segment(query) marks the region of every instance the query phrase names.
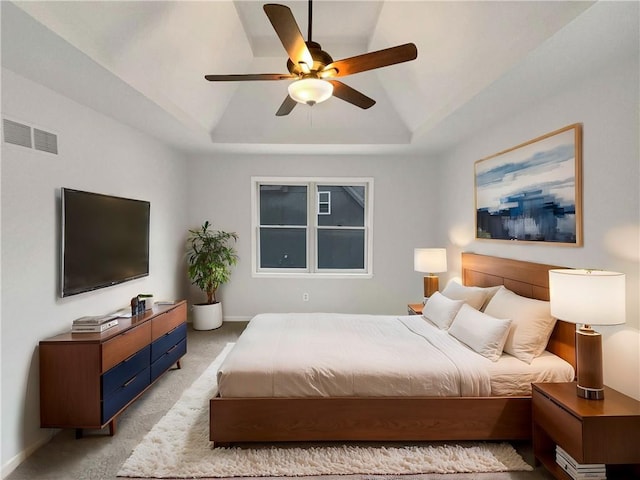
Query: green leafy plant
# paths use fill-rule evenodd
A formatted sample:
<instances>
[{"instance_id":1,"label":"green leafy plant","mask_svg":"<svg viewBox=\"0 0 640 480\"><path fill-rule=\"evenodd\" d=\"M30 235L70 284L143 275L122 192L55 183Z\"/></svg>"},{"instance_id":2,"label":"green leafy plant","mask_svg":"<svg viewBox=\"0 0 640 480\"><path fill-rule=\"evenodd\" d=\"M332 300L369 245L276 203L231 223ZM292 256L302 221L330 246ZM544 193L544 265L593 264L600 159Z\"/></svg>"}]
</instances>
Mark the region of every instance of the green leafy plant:
<instances>
[{"instance_id":1,"label":"green leafy plant","mask_svg":"<svg viewBox=\"0 0 640 480\"><path fill-rule=\"evenodd\" d=\"M217 303L216 292L219 286L229 281L231 271L230 267L237 263L238 257L233 246L239 236L234 232L227 232L210 229L211 225L207 220L199 229L189 230L187 245L188 275L192 283L205 292L207 296L207 304Z\"/></svg>"}]
</instances>

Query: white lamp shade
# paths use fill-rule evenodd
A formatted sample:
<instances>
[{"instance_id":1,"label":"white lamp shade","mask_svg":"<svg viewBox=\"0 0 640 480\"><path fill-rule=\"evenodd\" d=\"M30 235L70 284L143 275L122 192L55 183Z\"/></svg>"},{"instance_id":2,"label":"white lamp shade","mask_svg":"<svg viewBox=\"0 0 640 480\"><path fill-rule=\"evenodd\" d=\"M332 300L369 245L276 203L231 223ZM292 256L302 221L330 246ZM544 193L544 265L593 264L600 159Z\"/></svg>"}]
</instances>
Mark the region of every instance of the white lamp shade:
<instances>
[{"instance_id":1,"label":"white lamp shade","mask_svg":"<svg viewBox=\"0 0 640 480\"><path fill-rule=\"evenodd\" d=\"M325 80L314 78L304 78L293 82L288 87L288 93L291 98L300 103L312 105L323 102L331 97L333 92L333 85L329 82Z\"/></svg>"},{"instance_id":2,"label":"white lamp shade","mask_svg":"<svg viewBox=\"0 0 640 480\"><path fill-rule=\"evenodd\" d=\"M437 273L447 271L447 265L446 248L416 248L414 251L414 270L418 272Z\"/></svg>"},{"instance_id":3,"label":"white lamp shade","mask_svg":"<svg viewBox=\"0 0 640 480\"><path fill-rule=\"evenodd\" d=\"M625 277L624 273L596 270L574 269L549 270L550 302L551 315L559 319L573 323L593 325L613 325L625 323L626 314L625 297Z\"/></svg>"}]
</instances>

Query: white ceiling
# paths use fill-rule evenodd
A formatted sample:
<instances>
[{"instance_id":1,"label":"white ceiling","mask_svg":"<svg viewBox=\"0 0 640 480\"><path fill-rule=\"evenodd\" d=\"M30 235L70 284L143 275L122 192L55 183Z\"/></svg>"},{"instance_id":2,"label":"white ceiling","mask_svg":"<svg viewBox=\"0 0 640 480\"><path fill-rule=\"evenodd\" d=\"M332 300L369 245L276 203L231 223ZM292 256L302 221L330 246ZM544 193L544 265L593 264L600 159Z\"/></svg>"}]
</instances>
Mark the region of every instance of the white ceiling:
<instances>
[{"instance_id":1,"label":"white ceiling","mask_svg":"<svg viewBox=\"0 0 640 480\"><path fill-rule=\"evenodd\" d=\"M346 83L378 101L375 106L365 111L335 98L315 106L298 105L288 117L274 116L286 95L287 81L263 82L207 82L204 74L257 73L286 73L286 54L262 9L263 1L140 1L2 2L2 65L183 150L279 153L307 152L324 153L400 152L437 151L496 116L534 99L550 87L584 73L584 69L638 50L637 2L616 7L615 2L545 2L327 1L316 0L313 5L313 37L335 60L408 42L417 44L418 60L342 78ZM307 37L307 1L287 1L303 33ZM498 86L503 96L496 97Z\"/></svg>"}]
</instances>

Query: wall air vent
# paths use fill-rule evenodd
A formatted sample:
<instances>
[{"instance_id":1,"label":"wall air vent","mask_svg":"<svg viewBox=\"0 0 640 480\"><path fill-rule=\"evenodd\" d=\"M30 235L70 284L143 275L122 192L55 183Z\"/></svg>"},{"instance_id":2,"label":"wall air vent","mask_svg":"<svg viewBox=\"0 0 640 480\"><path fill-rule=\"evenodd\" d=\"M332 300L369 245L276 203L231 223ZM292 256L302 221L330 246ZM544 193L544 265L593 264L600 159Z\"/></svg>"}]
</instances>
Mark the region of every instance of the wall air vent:
<instances>
[{"instance_id":1,"label":"wall air vent","mask_svg":"<svg viewBox=\"0 0 640 480\"><path fill-rule=\"evenodd\" d=\"M31 136L31 127L23 124L6 119L3 119L3 131L4 141L7 143L18 145L30 148L32 147Z\"/></svg>"},{"instance_id":2,"label":"wall air vent","mask_svg":"<svg viewBox=\"0 0 640 480\"><path fill-rule=\"evenodd\" d=\"M34 148L38 150L54 154L58 154L57 137L55 134L38 129L34 127Z\"/></svg>"}]
</instances>

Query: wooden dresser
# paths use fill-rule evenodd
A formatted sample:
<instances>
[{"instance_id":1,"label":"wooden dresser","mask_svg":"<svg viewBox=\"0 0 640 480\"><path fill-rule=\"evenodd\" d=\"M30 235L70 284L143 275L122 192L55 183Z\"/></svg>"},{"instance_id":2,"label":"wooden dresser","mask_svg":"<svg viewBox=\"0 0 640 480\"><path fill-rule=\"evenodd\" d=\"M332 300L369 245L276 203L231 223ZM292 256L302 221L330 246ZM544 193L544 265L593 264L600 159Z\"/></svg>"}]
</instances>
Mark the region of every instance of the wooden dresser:
<instances>
[{"instance_id":1,"label":"wooden dresser","mask_svg":"<svg viewBox=\"0 0 640 480\"><path fill-rule=\"evenodd\" d=\"M181 301L171 305L156 306L144 314L131 318L119 318L119 325L101 333L65 333L41 341L39 347L40 381L40 410L41 428L75 428L77 437L82 436L82 429L100 429L108 425L111 436L115 433L116 417L176 362L180 368L179 360L186 352L186 301Z\"/></svg>"}]
</instances>

